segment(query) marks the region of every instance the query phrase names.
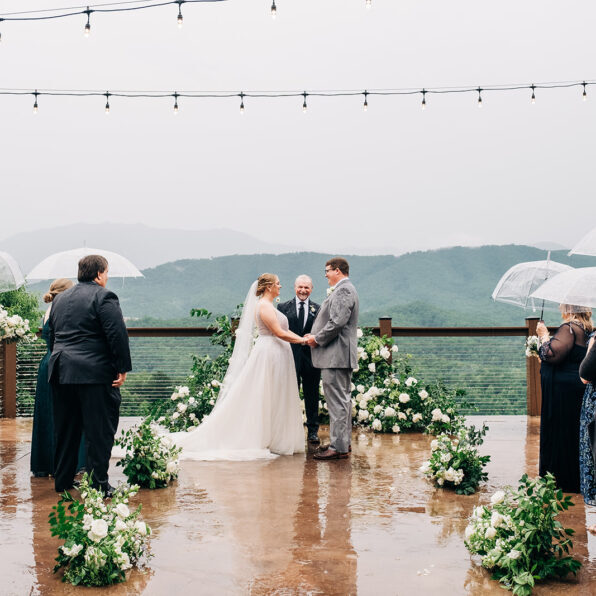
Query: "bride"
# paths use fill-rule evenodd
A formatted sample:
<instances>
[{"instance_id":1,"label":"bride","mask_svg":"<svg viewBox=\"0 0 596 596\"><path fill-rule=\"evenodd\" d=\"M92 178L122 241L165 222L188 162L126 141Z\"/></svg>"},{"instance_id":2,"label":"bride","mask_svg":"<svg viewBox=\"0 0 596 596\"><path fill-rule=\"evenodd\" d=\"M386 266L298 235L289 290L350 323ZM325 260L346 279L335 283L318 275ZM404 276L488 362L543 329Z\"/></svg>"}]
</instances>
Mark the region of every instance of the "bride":
<instances>
[{"instance_id":1,"label":"bride","mask_svg":"<svg viewBox=\"0 0 596 596\"><path fill-rule=\"evenodd\" d=\"M281 285L276 275L264 273L253 283L246 297L240 322L236 334L236 342L217 402L211 414L194 430L170 434L171 439L183 449L180 459L207 460L250 460L304 452L304 431L294 361L289 343L305 343L305 339L289 331L287 318L274 307L273 302L280 292ZM255 341L255 326L258 333Z\"/></svg>"}]
</instances>

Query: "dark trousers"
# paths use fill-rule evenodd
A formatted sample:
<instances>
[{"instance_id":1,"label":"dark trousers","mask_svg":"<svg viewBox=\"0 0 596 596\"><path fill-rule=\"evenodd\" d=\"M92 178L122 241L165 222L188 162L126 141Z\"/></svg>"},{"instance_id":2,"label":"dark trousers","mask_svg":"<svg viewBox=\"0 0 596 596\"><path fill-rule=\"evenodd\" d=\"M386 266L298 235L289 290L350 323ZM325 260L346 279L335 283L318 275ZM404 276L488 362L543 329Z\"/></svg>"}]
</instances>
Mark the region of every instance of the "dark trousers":
<instances>
[{"instance_id":1,"label":"dark trousers","mask_svg":"<svg viewBox=\"0 0 596 596\"><path fill-rule=\"evenodd\" d=\"M297 373L298 387L302 386L303 394L305 403L306 423L309 433L317 433L319 426L318 414L319 410L319 386L321 375L320 369L315 368L307 361L303 359L297 366L296 375Z\"/></svg>"},{"instance_id":2,"label":"dark trousers","mask_svg":"<svg viewBox=\"0 0 596 596\"><path fill-rule=\"evenodd\" d=\"M52 383L54 412L55 442L55 490L60 492L71 487L76 472L78 447L83 430L86 438L87 457L86 468L88 473L92 475L92 486L106 490L108 483L108 468L115 435L118 424L120 403L121 399L119 389L112 388L110 384L66 384Z\"/></svg>"}]
</instances>

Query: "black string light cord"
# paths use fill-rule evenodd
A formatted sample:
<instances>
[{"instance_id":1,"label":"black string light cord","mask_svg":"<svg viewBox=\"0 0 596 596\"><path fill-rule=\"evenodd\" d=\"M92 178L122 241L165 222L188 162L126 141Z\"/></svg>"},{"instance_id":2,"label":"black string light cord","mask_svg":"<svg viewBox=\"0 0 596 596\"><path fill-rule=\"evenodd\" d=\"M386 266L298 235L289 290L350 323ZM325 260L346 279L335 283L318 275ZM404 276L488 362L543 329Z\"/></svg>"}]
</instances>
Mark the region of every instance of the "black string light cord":
<instances>
[{"instance_id":1,"label":"black string light cord","mask_svg":"<svg viewBox=\"0 0 596 596\"><path fill-rule=\"evenodd\" d=\"M0 96L34 96L34 113L38 112L38 99L44 96L65 97L94 97L101 96L106 98L106 113L109 113L109 98L142 99L155 99L172 98L174 102L174 114L179 112L179 99L219 99L240 98L240 113L245 113L245 99L302 98L302 110L307 111L307 98L312 97L363 97L363 109L367 110L369 106L369 98L376 96L405 96L420 95L422 110L428 106L427 96L432 95L461 94L477 94L477 106L483 107L483 94L498 92L506 92L526 90L531 93L530 100L533 105L536 100L536 92L542 90L561 89L578 87L582 91L581 96L583 100L587 100L587 86L596 85L596 80L584 80L541 83L524 85L494 85L463 87L444 87L413 89L332 90L298 91L203 91L172 92L166 91L104 91L53 89L40 90L12 89L0 88Z\"/></svg>"},{"instance_id":2,"label":"black string light cord","mask_svg":"<svg viewBox=\"0 0 596 596\"><path fill-rule=\"evenodd\" d=\"M92 13L115 13L141 10L172 5L178 5L178 14L177 18L178 26L181 26L183 21L182 12L182 5L185 4L221 2L225 0L163 0L149 4L147 0L129 0L127 1L107 3L84 6L78 6L50 9L30 11L7 13L0 14L0 23L9 22L44 21L65 18L82 15L86 15L87 19L84 30L86 37L90 32L91 27L90 20Z\"/></svg>"}]
</instances>

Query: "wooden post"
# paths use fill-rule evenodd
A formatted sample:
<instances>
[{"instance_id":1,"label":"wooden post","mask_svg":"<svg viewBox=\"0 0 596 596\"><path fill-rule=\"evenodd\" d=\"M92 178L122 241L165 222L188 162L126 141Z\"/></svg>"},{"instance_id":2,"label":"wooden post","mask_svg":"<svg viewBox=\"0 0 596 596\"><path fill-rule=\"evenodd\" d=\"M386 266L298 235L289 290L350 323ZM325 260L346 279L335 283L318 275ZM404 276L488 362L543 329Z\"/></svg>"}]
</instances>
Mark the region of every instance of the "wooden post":
<instances>
[{"instance_id":1,"label":"wooden post","mask_svg":"<svg viewBox=\"0 0 596 596\"><path fill-rule=\"evenodd\" d=\"M16 370L17 360L16 343L9 343L3 342L3 348L0 352L0 367L3 371L2 380L3 387L0 393L3 399L3 417L8 418L16 418L16 383L17 379Z\"/></svg>"},{"instance_id":2,"label":"wooden post","mask_svg":"<svg viewBox=\"0 0 596 596\"><path fill-rule=\"evenodd\" d=\"M540 375L540 360L533 356L526 358L527 399L527 416L540 416L541 412L541 405L542 401ZM537 335L536 328L539 321L539 317L526 317L527 336Z\"/></svg>"},{"instance_id":3,"label":"wooden post","mask_svg":"<svg viewBox=\"0 0 596 596\"><path fill-rule=\"evenodd\" d=\"M392 317L379 317L379 325L380 337L387 336L385 337L392 338ZM388 363L391 364L392 362L392 355L388 358Z\"/></svg>"}]
</instances>

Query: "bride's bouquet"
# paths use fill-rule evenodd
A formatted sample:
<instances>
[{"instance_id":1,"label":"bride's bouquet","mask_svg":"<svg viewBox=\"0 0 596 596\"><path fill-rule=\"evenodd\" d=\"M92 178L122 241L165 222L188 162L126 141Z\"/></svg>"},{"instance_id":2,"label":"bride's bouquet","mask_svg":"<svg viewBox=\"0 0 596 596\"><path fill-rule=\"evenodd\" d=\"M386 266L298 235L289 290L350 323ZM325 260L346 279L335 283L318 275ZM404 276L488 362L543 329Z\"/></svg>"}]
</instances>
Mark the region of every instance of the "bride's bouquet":
<instances>
[{"instance_id":1,"label":"bride's bouquet","mask_svg":"<svg viewBox=\"0 0 596 596\"><path fill-rule=\"evenodd\" d=\"M20 341L33 341L36 337L31 331L29 323L29 320L25 319L18 315L9 316L7 311L0 306L0 341L6 341L10 343Z\"/></svg>"},{"instance_id":2,"label":"bride's bouquet","mask_svg":"<svg viewBox=\"0 0 596 596\"><path fill-rule=\"evenodd\" d=\"M539 351L542 344L541 340L537 335L533 335L527 337L525 344L525 351L526 357L539 357Z\"/></svg>"}]
</instances>

